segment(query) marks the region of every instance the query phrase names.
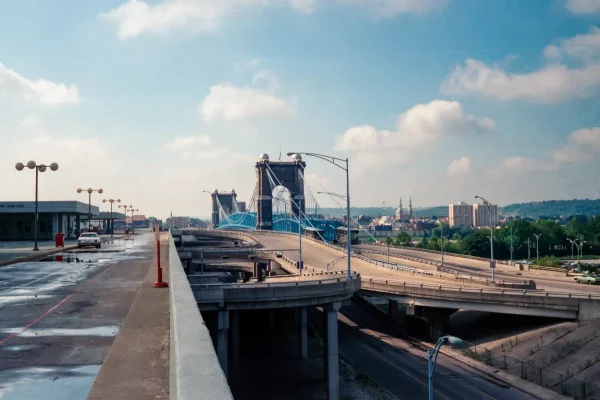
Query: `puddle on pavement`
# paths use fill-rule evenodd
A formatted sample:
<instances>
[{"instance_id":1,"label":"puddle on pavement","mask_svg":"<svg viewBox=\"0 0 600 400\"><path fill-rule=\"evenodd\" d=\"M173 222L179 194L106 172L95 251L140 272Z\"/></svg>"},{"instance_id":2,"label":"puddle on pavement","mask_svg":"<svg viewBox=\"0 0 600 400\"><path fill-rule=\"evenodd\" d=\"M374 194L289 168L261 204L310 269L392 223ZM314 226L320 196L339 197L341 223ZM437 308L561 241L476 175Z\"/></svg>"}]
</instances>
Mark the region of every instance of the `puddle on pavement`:
<instances>
[{"instance_id":1,"label":"puddle on pavement","mask_svg":"<svg viewBox=\"0 0 600 400\"><path fill-rule=\"evenodd\" d=\"M28 344L26 345L22 345L4 346L0 346L0 350L2 351L13 352L18 352L31 350L36 349L42 347L42 346L34 344Z\"/></svg>"},{"instance_id":2,"label":"puddle on pavement","mask_svg":"<svg viewBox=\"0 0 600 400\"><path fill-rule=\"evenodd\" d=\"M30 329L23 331L24 328L4 328L0 330L2 333L9 334L13 334L17 333L19 337L39 337L62 336L87 336L110 337L115 337L119 330L119 326L101 326L101 327L65 329L58 328L38 329Z\"/></svg>"},{"instance_id":3,"label":"puddle on pavement","mask_svg":"<svg viewBox=\"0 0 600 400\"><path fill-rule=\"evenodd\" d=\"M0 371L0 399L5 400L42 399L48 400L81 399L86 398L100 369L100 365L60 366L11 369Z\"/></svg>"}]
</instances>

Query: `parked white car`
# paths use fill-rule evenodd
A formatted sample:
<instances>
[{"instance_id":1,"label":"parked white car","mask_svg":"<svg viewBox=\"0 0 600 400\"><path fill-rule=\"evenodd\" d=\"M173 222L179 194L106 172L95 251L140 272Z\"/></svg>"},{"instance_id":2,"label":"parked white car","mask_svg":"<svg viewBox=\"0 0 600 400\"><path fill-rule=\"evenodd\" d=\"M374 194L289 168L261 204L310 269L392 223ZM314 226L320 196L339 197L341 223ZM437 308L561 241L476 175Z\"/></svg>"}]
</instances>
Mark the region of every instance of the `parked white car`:
<instances>
[{"instance_id":1,"label":"parked white car","mask_svg":"<svg viewBox=\"0 0 600 400\"><path fill-rule=\"evenodd\" d=\"M78 239L77 243L78 243L79 248L81 248L85 246L93 246L97 248L101 248L101 239L98 235L97 233L92 232L88 232L86 233L82 233Z\"/></svg>"}]
</instances>

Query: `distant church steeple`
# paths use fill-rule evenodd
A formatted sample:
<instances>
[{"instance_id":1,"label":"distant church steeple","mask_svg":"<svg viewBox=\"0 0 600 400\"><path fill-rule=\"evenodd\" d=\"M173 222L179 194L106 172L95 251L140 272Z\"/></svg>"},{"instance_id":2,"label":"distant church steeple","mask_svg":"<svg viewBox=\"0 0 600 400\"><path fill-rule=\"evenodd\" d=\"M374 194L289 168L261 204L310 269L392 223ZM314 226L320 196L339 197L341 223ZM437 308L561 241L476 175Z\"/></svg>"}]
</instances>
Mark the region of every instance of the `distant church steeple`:
<instances>
[{"instance_id":1,"label":"distant church steeple","mask_svg":"<svg viewBox=\"0 0 600 400\"><path fill-rule=\"evenodd\" d=\"M409 214L407 214L411 217L413 217L412 199L413 198L409 198Z\"/></svg>"}]
</instances>

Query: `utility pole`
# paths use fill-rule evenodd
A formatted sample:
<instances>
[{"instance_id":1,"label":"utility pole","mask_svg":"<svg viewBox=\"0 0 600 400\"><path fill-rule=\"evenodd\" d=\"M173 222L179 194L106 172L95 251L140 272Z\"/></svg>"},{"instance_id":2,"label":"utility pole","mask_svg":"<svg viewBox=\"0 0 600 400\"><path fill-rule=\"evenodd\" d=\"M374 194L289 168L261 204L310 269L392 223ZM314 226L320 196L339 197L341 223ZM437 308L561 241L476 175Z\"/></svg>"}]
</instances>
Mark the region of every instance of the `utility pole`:
<instances>
[{"instance_id":1,"label":"utility pole","mask_svg":"<svg viewBox=\"0 0 600 400\"><path fill-rule=\"evenodd\" d=\"M513 224L511 219L510 226L510 260L512 263L513 259L514 246L513 243Z\"/></svg>"},{"instance_id":2,"label":"utility pole","mask_svg":"<svg viewBox=\"0 0 600 400\"><path fill-rule=\"evenodd\" d=\"M528 260L532 259L531 258L530 251L530 240L528 236L527 240L528 246Z\"/></svg>"}]
</instances>

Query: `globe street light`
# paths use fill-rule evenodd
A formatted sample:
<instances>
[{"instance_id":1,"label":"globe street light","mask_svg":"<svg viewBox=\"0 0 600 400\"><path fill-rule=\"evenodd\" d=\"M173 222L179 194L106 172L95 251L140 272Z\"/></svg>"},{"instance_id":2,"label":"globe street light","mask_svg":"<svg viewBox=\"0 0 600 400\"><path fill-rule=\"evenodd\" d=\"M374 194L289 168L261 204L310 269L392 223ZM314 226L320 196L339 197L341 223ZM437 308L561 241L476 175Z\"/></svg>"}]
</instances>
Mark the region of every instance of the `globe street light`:
<instances>
[{"instance_id":1,"label":"globe street light","mask_svg":"<svg viewBox=\"0 0 600 400\"><path fill-rule=\"evenodd\" d=\"M482 197L477 195L475 197L476 199L480 199L488 209L490 213L490 232L491 254L491 259L490 264L492 275L492 281L495 281L495 271L494 252L493 233L494 227L492 214L493 214L492 210L491 203Z\"/></svg>"},{"instance_id":2,"label":"globe street light","mask_svg":"<svg viewBox=\"0 0 600 400\"><path fill-rule=\"evenodd\" d=\"M122 201L119 199L102 199L103 203L110 202L110 227L111 239L113 236L114 227L113 214L113 203L116 202L120 203Z\"/></svg>"},{"instance_id":3,"label":"globe street light","mask_svg":"<svg viewBox=\"0 0 600 400\"><path fill-rule=\"evenodd\" d=\"M134 209L133 207L135 206L131 205L129 207L129 212L131 212L132 224L132 234L135 234L135 226L133 218L133 213L139 211L139 209Z\"/></svg>"},{"instance_id":4,"label":"globe street light","mask_svg":"<svg viewBox=\"0 0 600 400\"><path fill-rule=\"evenodd\" d=\"M124 212L123 210L125 216L124 223L124 229L126 228L127 220L126 222L127 214L127 210L129 206L125 205L120 205L117 207L122 208L123 208Z\"/></svg>"},{"instance_id":5,"label":"globe street light","mask_svg":"<svg viewBox=\"0 0 600 400\"><path fill-rule=\"evenodd\" d=\"M300 155L305 155L314 157L319 158L328 162L338 167L346 172L346 187L347 191L346 195L347 217L347 270L348 278L352 277L351 276L351 231L350 208L349 179L349 165L348 158L344 159L326 155L314 153L304 152L290 152L286 155L294 157ZM342 165L339 163L345 163L345 167Z\"/></svg>"},{"instance_id":6,"label":"globe street light","mask_svg":"<svg viewBox=\"0 0 600 400\"><path fill-rule=\"evenodd\" d=\"M97 189L87 188L89 189L85 190L88 194L88 230L91 230L91 220L92 216L91 207L91 195L93 192L97 192L101 195L103 193L103 189ZM78 193L82 193L84 190L78 187L77 192Z\"/></svg>"},{"instance_id":7,"label":"globe street light","mask_svg":"<svg viewBox=\"0 0 600 400\"><path fill-rule=\"evenodd\" d=\"M35 206L34 229L34 251L39 251L38 244L38 172L45 172L48 167L53 171L57 171L59 167L57 163L51 163L50 165L38 164L34 161L29 161L26 166L30 169L36 169L35 182ZM18 162L15 166L17 171L23 171L25 167L24 163Z\"/></svg>"}]
</instances>

